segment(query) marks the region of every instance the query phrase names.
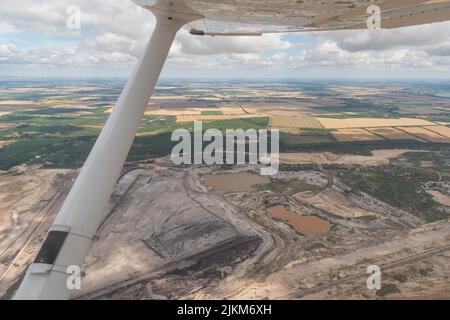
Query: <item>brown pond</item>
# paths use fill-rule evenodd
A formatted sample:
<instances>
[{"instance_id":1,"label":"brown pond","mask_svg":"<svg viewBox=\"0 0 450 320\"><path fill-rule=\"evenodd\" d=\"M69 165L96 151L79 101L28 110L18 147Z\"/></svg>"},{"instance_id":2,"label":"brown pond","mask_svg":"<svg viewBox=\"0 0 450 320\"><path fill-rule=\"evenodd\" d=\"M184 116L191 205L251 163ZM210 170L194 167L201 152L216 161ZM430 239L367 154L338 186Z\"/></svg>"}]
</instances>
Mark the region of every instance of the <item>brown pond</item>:
<instances>
[{"instance_id":1,"label":"brown pond","mask_svg":"<svg viewBox=\"0 0 450 320\"><path fill-rule=\"evenodd\" d=\"M266 177L258 175L245 172L241 172L237 173L233 173L214 175L208 175L202 176L207 185L214 188L216 190L223 192L248 192L253 191L252 186L260 184L266 184L271 181Z\"/></svg>"},{"instance_id":2,"label":"brown pond","mask_svg":"<svg viewBox=\"0 0 450 320\"><path fill-rule=\"evenodd\" d=\"M328 221L322 219L315 216L303 216L295 212L288 210L282 205L278 205L268 209L269 213L274 217L282 220L290 225L298 232L304 235L324 235L330 231L331 225Z\"/></svg>"}]
</instances>

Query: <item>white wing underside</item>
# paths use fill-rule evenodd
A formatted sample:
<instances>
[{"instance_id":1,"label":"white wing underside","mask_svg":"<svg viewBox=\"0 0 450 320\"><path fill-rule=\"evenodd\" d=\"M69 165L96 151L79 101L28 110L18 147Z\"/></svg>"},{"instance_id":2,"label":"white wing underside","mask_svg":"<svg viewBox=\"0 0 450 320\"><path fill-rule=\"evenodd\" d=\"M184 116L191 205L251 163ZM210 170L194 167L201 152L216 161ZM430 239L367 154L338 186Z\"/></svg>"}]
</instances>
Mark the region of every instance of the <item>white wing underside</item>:
<instances>
[{"instance_id":1,"label":"white wing underside","mask_svg":"<svg viewBox=\"0 0 450 320\"><path fill-rule=\"evenodd\" d=\"M368 28L366 22L368 17L367 8L371 5L378 5L381 10L381 27L387 29L417 25L450 20L450 0L300 0L185 0L185 3L203 15L204 19L191 23L186 27L204 33L217 34L293 32L324 30L362 29ZM152 5L157 1L151 0L135 0L140 6L147 7ZM165 4L170 7L170 0L163 0Z\"/></svg>"}]
</instances>

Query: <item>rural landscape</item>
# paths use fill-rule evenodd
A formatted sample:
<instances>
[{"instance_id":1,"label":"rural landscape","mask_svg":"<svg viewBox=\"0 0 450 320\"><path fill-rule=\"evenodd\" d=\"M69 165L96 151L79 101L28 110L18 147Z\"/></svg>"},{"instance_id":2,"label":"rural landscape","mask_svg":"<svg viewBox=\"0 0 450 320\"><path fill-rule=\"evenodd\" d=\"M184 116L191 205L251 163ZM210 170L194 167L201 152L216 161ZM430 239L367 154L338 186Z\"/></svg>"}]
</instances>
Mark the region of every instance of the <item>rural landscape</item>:
<instances>
[{"instance_id":1,"label":"rural landscape","mask_svg":"<svg viewBox=\"0 0 450 320\"><path fill-rule=\"evenodd\" d=\"M164 80L159 83L147 109L83 269L83 286L73 294L72 299L415 299L450 299L450 81L313 80L250 81ZM26 80L0 80L0 298L11 298L42 243L49 228L124 86L123 79L81 80ZM173 130L183 128L193 131L193 121L203 121L203 129L278 129L280 133L280 170L275 176L260 176L258 165L175 166L169 154L176 142L170 140ZM369 265L378 265L382 271L381 288L374 290L366 286Z\"/></svg>"}]
</instances>

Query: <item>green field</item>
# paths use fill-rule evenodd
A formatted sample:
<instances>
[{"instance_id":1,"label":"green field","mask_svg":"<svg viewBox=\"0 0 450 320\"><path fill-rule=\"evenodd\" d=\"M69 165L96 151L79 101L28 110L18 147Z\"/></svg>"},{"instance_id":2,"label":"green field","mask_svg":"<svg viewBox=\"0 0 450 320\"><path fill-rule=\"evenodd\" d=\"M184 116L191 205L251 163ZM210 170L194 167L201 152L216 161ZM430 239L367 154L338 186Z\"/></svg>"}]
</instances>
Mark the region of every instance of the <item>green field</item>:
<instances>
[{"instance_id":1,"label":"green field","mask_svg":"<svg viewBox=\"0 0 450 320\"><path fill-rule=\"evenodd\" d=\"M219 110L208 110L204 111L201 111L201 115L223 115L223 112Z\"/></svg>"},{"instance_id":2,"label":"green field","mask_svg":"<svg viewBox=\"0 0 450 320\"><path fill-rule=\"evenodd\" d=\"M81 166L108 116L107 106L91 107L87 113L73 115L71 112L49 113L47 109L41 109L36 111L18 112L0 117L0 122L9 128L0 131L0 140L15 142L0 149L0 170L8 170L15 165L26 164L42 164L47 167L73 168ZM388 141L337 143L326 129L301 129L296 133L280 132L280 152L316 151L314 152L328 151L339 153L348 153L369 155L371 150L382 148L405 148L444 149L449 148L442 144L423 143L415 141ZM145 116L140 123L137 136L130 152L129 161L141 161L169 154L174 143L170 141L170 133L177 128L184 128L193 132L193 123L176 123L176 116ZM215 127L223 132L227 129L268 129L270 124L270 118L246 118L238 119L207 121L203 122L203 131ZM52 108L52 112L60 108ZM423 157L426 155L417 155Z\"/></svg>"},{"instance_id":3,"label":"green field","mask_svg":"<svg viewBox=\"0 0 450 320\"><path fill-rule=\"evenodd\" d=\"M90 109L88 114L80 114L74 115L70 113L80 110L72 108L65 109L61 112L60 108L47 108L24 112L18 112L0 117L0 124L6 125L8 129L0 131L0 140L14 142L0 149L0 170L8 170L17 165L25 164L29 165L40 164L45 167L60 168L76 168L81 166L86 158L107 118L106 107L102 106ZM176 129L183 128L193 132L193 123L177 124L175 116L145 116L139 125L138 132L127 161L143 161L169 154L175 142L170 141L171 132ZM208 121L203 123L203 129L215 128L222 130L240 128L246 130L268 128L268 118L247 118L239 119Z\"/></svg>"},{"instance_id":4,"label":"green field","mask_svg":"<svg viewBox=\"0 0 450 320\"><path fill-rule=\"evenodd\" d=\"M125 82L111 79L88 82L84 81L68 81L6 82L0 85L0 100L33 101L29 111L18 105L15 113L0 116L0 141L8 142L0 149L0 170L7 170L19 164L39 164L49 167L80 167L109 115L107 111L118 97ZM190 81L160 84L156 96L188 96L191 106L205 108L201 115L223 115L218 107L232 105L237 106L273 104L272 111L280 109L307 106L314 112L326 112L328 117L398 117L399 110L407 108L412 112L423 105L414 95L425 85L426 92L447 92L446 84L383 84L383 89L389 87L402 89L402 101L392 100L390 96L397 97L397 91L382 90L380 95L370 95L363 99L329 88L346 87L346 83L301 82L276 85L272 83L247 82L194 83ZM303 111L297 116L289 116L285 113L275 114L265 117L208 121L203 121L203 130L214 128L224 131L228 129L280 129L280 152L330 152L369 155L373 149L400 148L432 150L447 150L449 145L407 140L340 143L312 116ZM169 153L174 143L170 141L171 132L181 127L193 131L193 123L176 123L176 116L145 116L139 124L137 135L127 161L145 161ZM413 114L408 116L450 121L450 112L439 114L432 113L426 116ZM424 161L431 161L426 154L408 154L410 162L417 166ZM428 108L444 108L448 103L447 98L435 98ZM447 173L448 165L445 159L434 159L433 165ZM218 96L223 96L222 100L208 101L207 97ZM378 85L360 84L358 85L376 89ZM300 99L295 95L300 91L306 94ZM8 111L14 106L6 106Z\"/></svg>"}]
</instances>

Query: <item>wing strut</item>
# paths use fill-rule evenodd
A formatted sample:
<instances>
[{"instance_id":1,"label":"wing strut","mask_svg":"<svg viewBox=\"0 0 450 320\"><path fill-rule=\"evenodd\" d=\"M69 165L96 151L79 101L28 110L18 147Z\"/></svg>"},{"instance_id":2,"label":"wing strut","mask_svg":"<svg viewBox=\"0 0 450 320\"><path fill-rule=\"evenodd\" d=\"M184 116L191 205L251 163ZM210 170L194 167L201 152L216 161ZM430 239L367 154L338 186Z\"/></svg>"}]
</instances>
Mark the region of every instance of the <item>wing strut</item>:
<instances>
[{"instance_id":1,"label":"wing strut","mask_svg":"<svg viewBox=\"0 0 450 320\"><path fill-rule=\"evenodd\" d=\"M156 84L177 31L186 23L202 18L196 11L190 9L181 1L174 0L168 7L163 0L148 8L156 16L156 26L147 47L120 96L62 207L49 231L46 239L34 262L28 269L14 299L68 299L71 293L70 276L75 275L67 272L83 265L85 257L89 250L94 236L105 215L105 210L134 138L140 121Z\"/></svg>"}]
</instances>

